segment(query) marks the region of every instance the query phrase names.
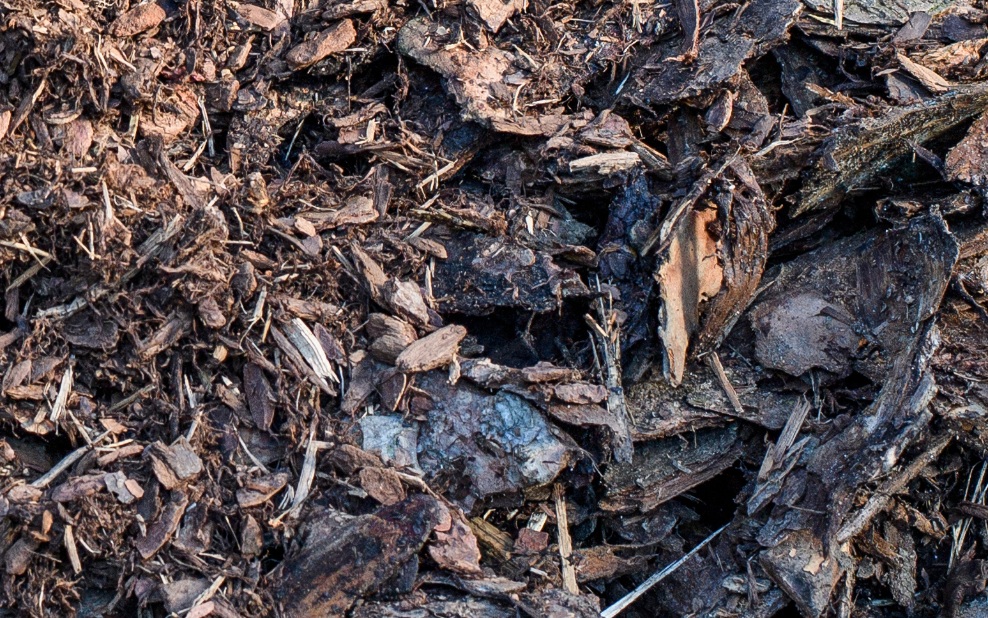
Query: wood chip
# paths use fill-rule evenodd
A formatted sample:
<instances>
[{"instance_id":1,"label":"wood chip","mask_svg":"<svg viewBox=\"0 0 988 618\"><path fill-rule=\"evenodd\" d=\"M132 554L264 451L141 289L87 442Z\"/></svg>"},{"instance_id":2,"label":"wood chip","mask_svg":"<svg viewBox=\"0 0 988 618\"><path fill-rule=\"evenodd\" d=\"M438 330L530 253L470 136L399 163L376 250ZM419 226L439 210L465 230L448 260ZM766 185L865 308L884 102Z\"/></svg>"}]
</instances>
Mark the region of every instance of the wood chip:
<instances>
[{"instance_id":1,"label":"wood chip","mask_svg":"<svg viewBox=\"0 0 988 618\"><path fill-rule=\"evenodd\" d=\"M109 31L111 35L119 37L131 37L157 27L167 16L163 8L154 0L139 5L122 14L111 24Z\"/></svg>"},{"instance_id":2,"label":"wood chip","mask_svg":"<svg viewBox=\"0 0 988 618\"><path fill-rule=\"evenodd\" d=\"M346 19L327 28L311 39L302 43L291 49L285 57L287 62L296 70L304 68L316 63L332 54L342 52L355 42L357 33L351 21Z\"/></svg>"},{"instance_id":3,"label":"wood chip","mask_svg":"<svg viewBox=\"0 0 988 618\"><path fill-rule=\"evenodd\" d=\"M423 372L445 366L452 361L459 347L459 344L467 334L466 329L459 325L450 325L440 329L421 339L409 345L396 359L395 365L398 370L408 373Z\"/></svg>"},{"instance_id":4,"label":"wood chip","mask_svg":"<svg viewBox=\"0 0 988 618\"><path fill-rule=\"evenodd\" d=\"M254 26L262 30L271 31L286 23L285 18L278 13L252 4L237 4L234 9L240 17Z\"/></svg>"}]
</instances>

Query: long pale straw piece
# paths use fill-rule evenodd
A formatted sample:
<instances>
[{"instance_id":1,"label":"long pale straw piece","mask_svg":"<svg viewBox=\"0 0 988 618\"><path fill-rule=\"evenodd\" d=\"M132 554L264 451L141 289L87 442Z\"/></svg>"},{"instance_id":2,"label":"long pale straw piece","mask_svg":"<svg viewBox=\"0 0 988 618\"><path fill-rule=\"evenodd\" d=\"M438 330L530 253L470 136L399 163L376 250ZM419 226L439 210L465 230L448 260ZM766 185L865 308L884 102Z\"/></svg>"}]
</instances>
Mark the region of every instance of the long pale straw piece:
<instances>
[{"instance_id":1,"label":"long pale straw piece","mask_svg":"<svg viewBox=\"0 0 988 618\"><path fill-rule=\"evenodd\" d=\"M684 563L718 536L730 524L726 524L710 535L684 556L653 575L626 596L601 612L601 618L613 618L634 602L642 595L677 569Z\"/></svg>"}]
</instances>

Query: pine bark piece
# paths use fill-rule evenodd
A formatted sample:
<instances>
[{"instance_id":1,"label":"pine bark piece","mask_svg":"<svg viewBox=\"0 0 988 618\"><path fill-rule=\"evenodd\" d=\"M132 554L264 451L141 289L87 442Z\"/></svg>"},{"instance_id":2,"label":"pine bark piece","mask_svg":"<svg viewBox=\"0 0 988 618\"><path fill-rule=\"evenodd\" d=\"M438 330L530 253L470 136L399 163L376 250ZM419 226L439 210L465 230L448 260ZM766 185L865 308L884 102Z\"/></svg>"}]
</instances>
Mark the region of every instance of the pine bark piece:
<instances>
[{"instance_id":1,"label":"pine bark piece","mask_svg":"<svg viewBox=\"0 0 988 618\"><path fill-rule=\"evenodd\" d=\"M373 498L386 507L400 502L406 498L405 490L398 473L389 468L377 467L365 467L359 471L358 476L361 487Z\"/></svg>"},{"instance_id":2,"label":"pine bark piece","mask_svg":"<svg viewBox=\"0 0 988 618\"><path fill-rule=\"evenodd\" d=\"M988 113L980 116L971 126L962 140L950 150L946 158L945 164L947 176L952 180L965 182L980 187L988 186Z\"/></svg>"},{"instance_id":3,"label":"pine bark piece","mask_svg":"<svg viewBox=\"0 0 988 618\"><path fill-rule=\"evenodd\" d=\"M109 31L112 36L121 37L131 37L156 27L167 17L166 12L155 1L139 5L119 16L110 27Z\"/></svg>"},{"instance_id":4,"label":"pine bark piece","mask_svg":"<svg viewBox=\"0 0 988 618\"><path fill-rule=\"evenodd\" d=\"M411 344L397 357L395 364L398 370L407 373L425 372L445 366L453 360L461 342L467 334L467 329L459 325L449 325L438 330L423 338L418 340Z\"/></svg>"},{"instance_id":5,"label":"pine bark piece","mask_svg":"<svg viewBox=\"0 0 988 618\"><path fill-rule=\"evenodd\" d=\"M435 529L435 538L428 546L428 554L441 568L464 575L475 576L482 574L480 563L481 555L477 539L461 511L450 507L450 524L447 530Z\"/></svg>"},{"instance_id":6,"label":"pine bark piece","mask_svg":"<svg viewBox=\"0 0 988 618\"><path fill-rule=\"evenodd\" d=\"M383 301L394 313L420 327L427 327L430 323L429 311L419 285L410 281L401 281L397 279L390 279L381 289Z\"/></svg>"},{"instance_id":7,"label":"pine bark piece","mask_svg":"<svg viewBox=\"0 0 988 618\"><path fill-rule=\"evenodd\" d=\"M359 600L376 591L389 580L400 573L405 565L417 555L432 531L441 521L442 506L435 499L424 495L416 495L392 506L384 507L373 514L355 518L342 525L331 524L332 532L319 534L314 528L298 555L286 559L275 594L282 602L286 618L304 618L310 616L342 616Z\"/></svg>"},{"instance_id":8,"label":"pine bark piece","mask_svg":"<svg viewBox=\"0 0 988 618\"><path fill-rule=\"evenodd\" d=\"M357 33L351 20L347 19L330 26L311 39L296 46L287 53L286 60L293 69L298 70L312 65L335 53L342 52L355 42Z\"/></svg>"},{"instance_id":9,"label":"pine bark piece","mask_svg":"<svg viewBox=\"0 0 988 618\"><path fill-rule=\"evenodd\" d=\"M417 334L414 328L405 321L380 313L375 313L368 316L366 328L367 333L373 341L367 350L377 359L390 364L395 364L397 358L407 347L417 340Z\"/></svg>"},{"instance_id":10,"label":"pine bark piece","mask_svg":"<svg viewBox=\"0 0 988 618\"><path fill-rule=\"evenodd\" d=\"M516 62L522 61L520 57L492 45L480 50L457 45L451 28L438 21L426 18L414 18L405 23L398 35L397 48L403 54L431 68L447 79L447 89L461 107L461 116L465 120L478 122L496 131L522 135L551 135L566 125L571 118L557 113L540 113L522 116L516 111L522 106L512 106L518 103L511 90L504 87L505 79L515 71Z\"/></svg>"},{"instance_id":11,"label":"pine bark piece","mask_svg":"<svg viewBox=\"0 0 988 618\"><path fill-rule=\"evenodd\" d=\"M527 0L509 0L506 2L502 0L468 0L468 4L477 14L491 32L496 33L506 21L518 12L525 11L527 7Z\"/></svg>"}]
</instances>

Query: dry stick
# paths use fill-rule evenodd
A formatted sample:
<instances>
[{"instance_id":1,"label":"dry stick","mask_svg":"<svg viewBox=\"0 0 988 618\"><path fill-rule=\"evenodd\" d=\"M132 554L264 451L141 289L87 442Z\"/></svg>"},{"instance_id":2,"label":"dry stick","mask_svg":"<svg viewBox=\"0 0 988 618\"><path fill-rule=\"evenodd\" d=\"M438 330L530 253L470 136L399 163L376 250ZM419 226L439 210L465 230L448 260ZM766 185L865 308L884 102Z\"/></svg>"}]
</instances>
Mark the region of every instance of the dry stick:
<instances>
[{"instance_id":1,"label":"dry stick","mask_svg":"<svg viewBox=\"0 0 988 618\"><path fill-rule=\"evenodd\" d=\"M601 614L601 618L614 618L647 591L677 569L689 559L718 536L730 524L726 524L710 535L684 556L652 576L619 601L607 608Z\"/></svg>"},{"instance_id":2,"label":"dry stick","mask_svg":"<svg viewBox=\"0 0 988 618\"><path fill-rule=\"evenodd\" d=\"M589 315L585 315L585 320L598 338L606 372L603 376L608 391L607 406L608 412L615 421L613 441L613 449L615 457L619 462L630 463L633 456L633 442L631 432L632 417L625 400L621 369L619 328L614 311L605 309L603 299L598 297L596 304L600 324ZM597 356L595 347L595 359L599 367L601 363ZM601 287L597 281L598 293Z\"/></svg>"},{"instance_id":3,"label":"dry stick","mask_svg":"<svg viewBox=\"0 0 988 618\"><path fill-rule=\"evenodd\" d=\"M568 528L568 520L562 485L557 483L554 487L555 508L557 519L559 553L560 553L563 584L566 591L574 595L578 595L579 591L573 566L569 559L572 552L572 543Z\"/></svg>"},{"instance_id":4,"label":"dry stick","mask_svg":"<svg viewBox=\"0 0 988 618\"><path fill-rule=\"evenodd\" d=\"M714 372L720 384L736 413L740 416L744 416L744 410L738 396L736 391L730 381L716 352L712 352L706 356L708 364Z\"/></svg>"},{"instance_id":5,"label":"dry stick","mask_svg":"<svg viewBox=\"0 0 988 618\"><path fill-rule=\"evenodd\" d=\"M802 400L794 409L787 421L775 444L769 446L757 477L758 481L765 481L776 465L782 461L795 440L801 428L811 406L808 400Z\"/></svg>"},{"instance_id":6,"label":"dry stick","mask_svg":"<svg viewBox=\"0 0 988 618\"><path fill-rule=\"evenodd\" d=\"M66 525L64 531L63 542L69 557L71 565L76 576L82 572L82 567L77 548L72 525Z\"/></svg>"},{"instance_id":7,"label":"dry stick","mask_svg":"<svg viewBox=\"0 0 988 618\"><path fill-rule=\"evenodd\" d=\"M29 485L36 488L44 488L49 484L60 474L66 470L80 459L97 444L111 434L111 431L106 431L93 440L92 446L88 444L77 449L69 454L43 475Z\"/></svg>"},{"instance_id":8,"label":"dry stick","mask_svg":"<svg viewBox=\"0 0 988 618\"><path fill-rule=\"evenodd\" d=\"M926 466L936 460L952 439L950 435L945 435L938 438L920 455L898 475L884 482L861 509L846 523L841 527L836 536L838 542L843 543L857 535L875 515L886 509L891 502L894 494L904 489L908 483L915 479Z\"/></svg>"}]
</instances>

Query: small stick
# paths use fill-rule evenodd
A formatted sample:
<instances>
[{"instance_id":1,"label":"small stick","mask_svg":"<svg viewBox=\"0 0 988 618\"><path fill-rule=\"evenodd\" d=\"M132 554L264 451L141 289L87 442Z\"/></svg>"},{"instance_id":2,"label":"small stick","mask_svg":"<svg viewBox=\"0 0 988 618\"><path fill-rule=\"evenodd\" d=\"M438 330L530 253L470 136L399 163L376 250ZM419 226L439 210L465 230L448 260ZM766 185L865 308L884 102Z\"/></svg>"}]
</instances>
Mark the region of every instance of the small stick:
<instances>
[{"instance_id":1,"label":"small stick","mask_svg":"<svg viewBox=\"0 0 988 618\"><path fill-rule=\"evenodd\" d=\"M565 590L571 594L578 595L579 591L576 579L575 571L569 559L572 552L572 541L569 533L567 512L563 495L562 485L557 483L554 487L555 507L557 519L559 553L560 553L563 584Z\"/></svg>"},{"instance_id":2,"label":"small stick","mask_svg":"<svg viewBox=\"0 0 988 618\"><path fill-rule=\"evenodd\" d=\"M65 527L63 541L64 545L69 557L71 565L76 576L82 572L82 567L75 540L72 525L66 525Z\"/></svg>"},{"instance_id":3,"label":"small stick","mask_svg":"<svg viewBox=\"0 0 988 618\"><path fill-rule=\"evenodd\" d=\"M54 480L59 475L79 460L96 445L112 433L110 431L106 431L94 440L92 445L88 444L77 449L69 454L59 462L46 473L31 483L31 486L37 488L44 488Z\"/></svg>"},{"instance_id":4,"label":"small stick","mask_svg":"<svg viewBox=\"0 0 988 618\"><path fill-rule=\"evenodd\" d=\"M744 410L738 396L736 391L730 381L716 352L711 352L707 357L708 364L714 372L720 384L736 413L740 416L744 416Z\"/></svg>"},{"instance_id":5,"label":"small stick","mask_svg":"<svg viewBox=\"0 0 988 618\"><path fill-rule=\"evenodd\" d=\"M649 578L630 593L617 602L601 612L601 618L614 618L642 595L678 568L718 536L730 524L726 524L710 535L684 556L666 567Z\"/></svg>"}]
</instances>

